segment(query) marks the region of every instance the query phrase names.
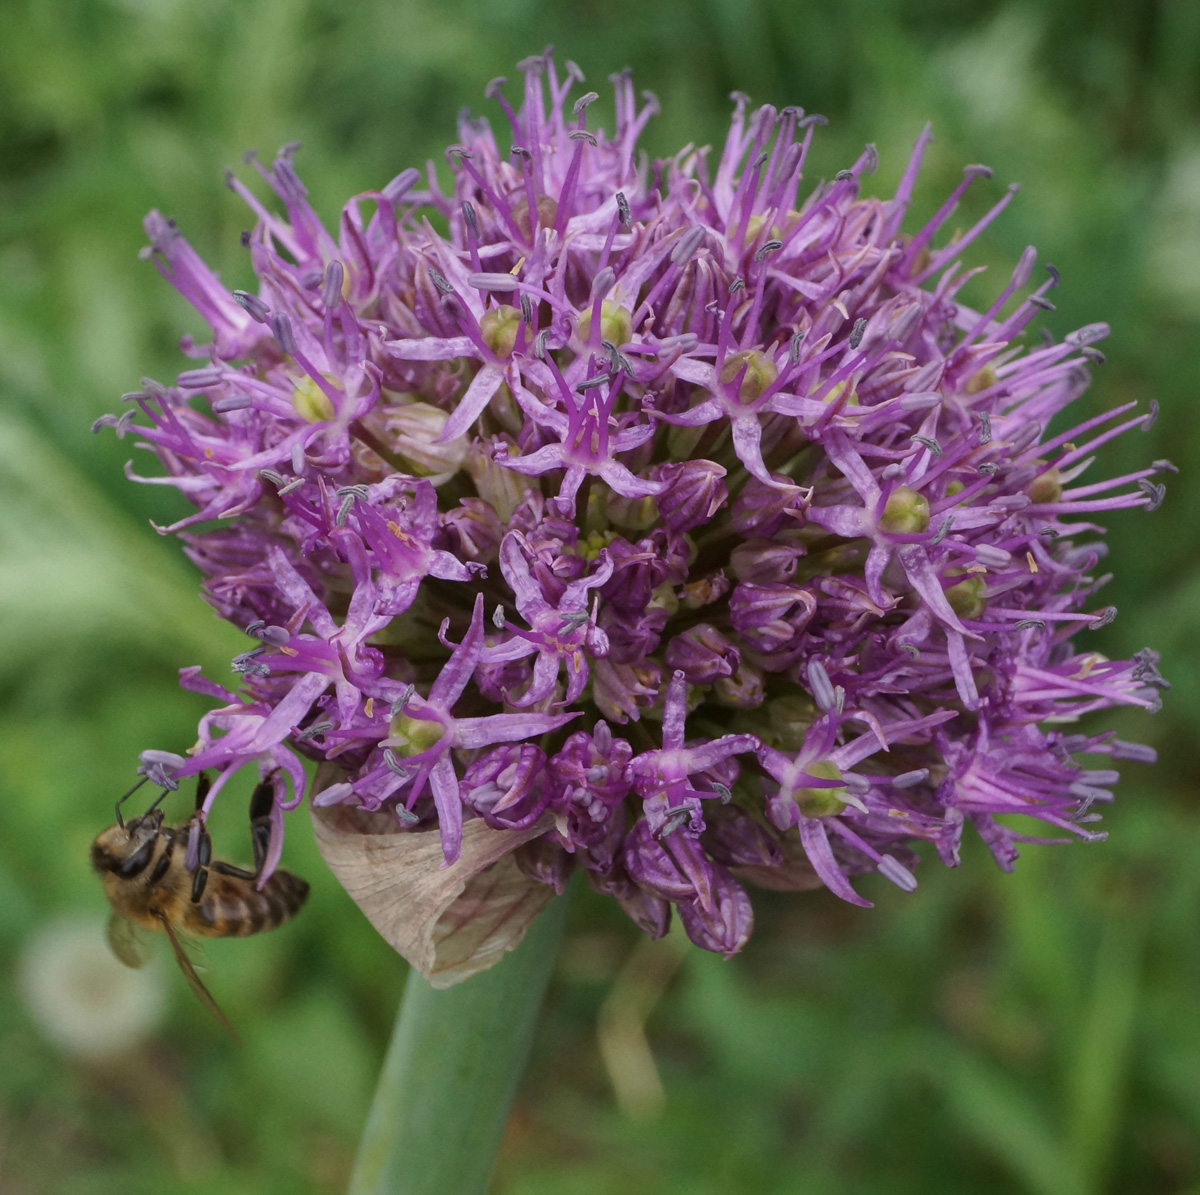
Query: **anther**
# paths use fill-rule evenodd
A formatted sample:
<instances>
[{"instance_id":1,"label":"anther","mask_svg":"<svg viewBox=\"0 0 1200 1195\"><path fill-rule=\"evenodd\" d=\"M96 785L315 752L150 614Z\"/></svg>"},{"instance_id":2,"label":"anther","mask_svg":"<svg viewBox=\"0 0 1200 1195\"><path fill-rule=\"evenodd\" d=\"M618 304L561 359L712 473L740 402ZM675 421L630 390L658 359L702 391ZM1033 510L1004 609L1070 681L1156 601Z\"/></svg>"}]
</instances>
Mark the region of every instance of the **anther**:
<instances>
[{"instance_id":1,"label":"anther","mask_svg":"<svg viewBox=\"0 0 1200 1195\"><path fill-rule=\"evenodd\" d=\"M477 214L474 205L468 201L464 201L462 205L462 212L465 222L474 238L477 240L481 239L480 230Z\"/></svg>"},{"instance_id":2,"label":"anther","mask_svg":"<svg viewBox=\"0 0 1200 1195\"><path fill-rule=\"evenodd\" d=\"M855 321L849 339L849 345L851 349L857 349L861 342L867 326L867 320L864 318L860 318Z\"/></svg>"},{"instance_id":3,"label":"anther","mask_svg":"<svg viewBox=\"0 0 1200 1195\"><path fill-rule=\"evenodd\" d=\"M1144 508L1148 513L1156 511L1161 505L1165 497L1166 491L1165 485L1153 482L1144 478L1138 481L1137 487L1148 498Z\"/></svg>"},{"instance_id":4,"label":"anther","mask_svg":"<svg viewBox=\"0 0 1200 1195\"><path fill-rule=\"evenodd\" d=\"M844 169L837 172L835 176L836 181L848 181L854 178L853 170Z\"/></svg>"},{"instance_id":5,"label":"anther","mask_svg":"<svg viewBox=\"0 0 1200 1195\"><path fill-rule=\"evenodd\" d=\"M199 369L183 371L178 375L176 383L181 389L203 389L223 381L224 371L221 367L214 366Z\"/></svg>"},{"instance_id":6,"label":"anther","mask_svg":"<svg viewBox=\"0 0 1200 1195\"><path fill-rule=\"evenodd\" d=\"M685 823L691 819L691 809L681 808L669 812L665 818L659 835L660 839L669 837L674 833Z\"/></svg>"},{"instance_id":7,"label":"anther","mask_svg":"<svg viewBox=\"0 0 1200 1195\"><path fill-rule=\"evenodd\" d=\"M623 192L617 192L616 197L616 202L618 214L618 220L621 227L626 228L631 227L631 212L629 203L627 198Z\"/></svg>"},{"instance_id":8,"label":"anther","mask_svg":"<svg viewBox=\"0 0 1200 1195\"><path fill-rule=\"evenodd\" d=\"M782 241L775 239L766 242L754 253L754 262L760 262L770 255L782 248Z\"/></svg>"},{"instance_id":9,"label":"anther","mask_svg":"<svg viewBox=\"0 0 1200 1195\"><path fill-rule=\"evenodd\" d=\"M1037 619L1023 619L1014 623L1014 629L1021 631L1036 629L1045 629L1046 625L1044 621Z\"/></svg>"},{"instance_id":10,"label":"anther","mask_svg":"<svg viewBox=\"0 0 1200 1195\"><path fill-rule=\"evenodd\" d=\"M1150 430L1156 421L1160 410L1159 404L1156 399L1149 400L1149 409L1146 416L1141 420L1141 430L1145 432Z\"/></svg>"},{"instance_id":11,"label":"anther","mask_svg":"<svg viewBox=\"0 0 1200 1195\"><path fill-rule=\"evenodd\" d=\"M218 414L247 409L253 406L253 400L247 395L235 395L211 401L210 406L212 412Z\"/></svg>"},{"instance_id":12,"label":"anther","mask_svg":"<svg viewBox=\"0 0 1200 1195\"><path fill-rule=\"evenodd\" d=\"M942 450L940 445L937 440L927 437L919 435L912 435L910 440L921 445L931 452L935 457L942 457Z\"/></svg>"},{"instance_id":13,"label":"anther","mask_svg":"<svg viewBox=\"0 0 1200 1195\"><path fill-rule=\"evenodd\" d=\"M522 292L520 296L520 305L522 316L522 320L527 326L531 326L533 322L533 305L530 296L526 293Z\"/></svg>"},{"instance_id":14,"label":"anther","mask_svg":"<svg viewBox=\"0 0 1200 1195\"><path fill-rule=\"evenodd\" d=\"M288 356L294 356L298 350L292 329L291 323L286 314L282 313L275 313L271 318L270 322L272 333L278 344L281 351Z\"/></svg>"},{"instance_id":15,"label":"anther","mask_svg":"<svg viewBox=\"0 0 1200 1195\"><path fill-rule=\"evenodd\" d=\"M273 470L264 468L259 470L259 475L265 479L278 487L286 484L287 479L277 472Z\"/></svg>"},{"instance_id":16,"label":"anther","mask_svg":"<svg viewBox=\"0 0 1200 1195\"><path fill-rule=\"evenodd\" d=\"M835 706L837 701L836 692L825 668L819 660L814 659L808 664L807 675L812 695L816 703L825 713Z\"/></svg>"},{"instance_id":17,"label":"anther","mask_svg":"<svg viewBox=\"0 0 1200 1195\"><path fill-rule=\"evenodd\" d=\"M257 322L267 324L270 314L270 309L264 301L257 296L243 290L233 290L233 299Z\"/></svg>"},{"instance_id":18,"label":"anther","mask_svg":"<svg viewBox=\"0 0 1200 1195\"><path fill-rule=\"evenodd\" d=\"M801 346L805 333L802 331L797 331L793 336L789 344L789 351L788 355L790 364L796 364L799 360L801 352Z\"/></svg>"},{"instance_id":19,"label":"anther","mask_svg":"<svg viewBox=\"0 0 1200 1195\"><path fill-rule=\"evenodd\" d=\"M713 789L718 795L722 804L727 804L731 802L733 794L730 788L725 785L718 782L713 782Z\"/></svg>"},{"instance_id":20,"label":"anther","mask_svg":"<svg viewBox=\"0 0 1200 1195\"><path fill-rule=\"evenodd\" d=\"M302 742L319 735L324 734L333 729L333 723L326 721L316 723L305 728L296 730L295 735L296 742Z\"/></svg>"},{"instance_id":21,"label":"anther","mask_svg":"<svg viewBox=\"0 0 1200 1195\"><path fill-rule=\"evenodd\" d=\"M384 748L383 753L384 762L388 769L395 774L405 780L409 779L411 775L410 770L403 764L400 761L391 748Z\"/></svg>"},{"instance_id":22,"label":"anther","mask_svg":"<svg viewBox=\"0 0 1200 1195\"><path fill-rule=\"evenodd\" d=\"M1034 294L1027 297L1027 301L1032 305L1044 311L1051 312L1055 311L1056 307L1051 301L1040 295Z\"/></svg>"},{"instance_id":23,"label":"anther","mask_svg":"<svg viewBox=\"0 0 1200 1195\"><path fill-rule=\"evenodd\" d=\"M600 98L596 91L589 91L580 96L574 103L572 107L572 111L573 115L578 116L591 104Z\"/></svg>"},{"instance_id":24,"label":"anther","mask_svg":"<svg viewBox=\"0 0 1200 1195\"><path fill-rule=\"evenodd\" d=\"M993 435L990 416L987 412L978 412L980 423L979 441L981 445L989 443L992 439Z\"/></svg>"},{"instance_id":25,"label":"anther","mask_svg":"<svg viewBox=\"0 0 1200 1195\"><path fill-rule=\"evenodd\" d=\"M1047 263L1045 267L1047 273L1050 277L1051 281L1051 288L1057 288L1060 284L1061 276L1059 270L1052 264Z\"/></svg>"},{"instance_id":26,"label":"anther","mask_svg":"<svg viewBox=\"0 0 1200 1195\"><path fill-rule=\"evenodd\" d=\"M409 684L392 703L389 713L391 718L395 718L403 714L408 703L414 695L416 691L415 685Z\"/></svg>"},{"instance_id":27,"label":"anther","mask_svg":"<svg viewBox=\"0 0 1200 1195\"><path fill-rule=\"evenodd\" d=\"M415 813L402 804L396 804L395 811L398 820L407 825L415 825L420 821L420 817Z\"/></svg>"},{"instance_id":28,"label":"anther","mask_svg":"<svg viewBox=\"0 0 1200 1195\"><path fill-rule=\"evenodd\" d=\"M342 291L344 280L344 268L339 260L332 260L326 267L321 295L322 304L328 311L340 305L343 296Z\"/></svg>"},{"instance_id":29,"label":"anther","mask_svg":"<svg viewBox=\"0 0 1200 1195\"><path fill-rule=\"evenodd\" d=\"M986 462L977 466L977 473L987 476L994 476L999 470L999 465L994 462Z\"/></svg>"},{"instance_id":30,"label":"anther","mask_svg":"<svg viewBox=\"0 0 1200 1195\"><path fill-rule=\"evenodd\" d=\"M930 541L930 546L935 546L941 543L942 541L950 531L954 522L954 516L951 514L944 518L940 524L936 533Z\"/></svg>"},{"instance_id":31,"label":"anther","mask_svg":"<svg viewBox=\"0 0 1200 1195\"><path fill-rule=\"evenodd\" d=\"M1097 613L1097 614L1088 625L1090 630L1097 630L1112 623L1116 616L1118 611L1116 606L1109 606Z\"/></svg>"},{"instance_id":32,"label":"anther","mask_svg":"<svg viewBox=\"0 0 1200 1195\"><path fill-rule=\"evenodd\" d=\"M429 276L435 287L442 295L451 295L454 293L453 288L449 282L435 269L431 267L428 270Z\"/></svg>"},{"instance_id":33,"label":"anther","mask_svg":"<svg viewBox=\"0 0 1200 1195\"><path fill-rule=\"evenodd\" d=\"M745 280L740 277L736 277L729 283L729 293L731 296L745 287Z\"/></svg>"},{"instance_id":34,"label":"anther","mask_svg":"<svg viewBox=\"0 0 1200 1195\"><path fill-rule=\"evenodd\" d=\"M575 391L582 394L588 389L606 384L612 380L612 373L604 372L585 379L574 387Z\"/></svg>"},{"instance_id":35,"label":"anther","mask_svg":"<svg viewBox=\"0 0 1200 1195\"><path fill-rule=\"evenodd\" d=\"M492 622L495 628L499 630L503 630L506 624L505 611L503 604L496 606L492 616Z\"/></svg>"},{"instance_id":36,"label":"anther","mask_svg":"<svg viewBox=\"0 0 1200 1195\"><path fill-rule=\"evenodd\" d=\"M568 136L570 140L577 141L585 141L590 145L594 147L598 146L598 140L594 134L586 130L577 129L569 132Z\"/></svg>"}]
</instances>

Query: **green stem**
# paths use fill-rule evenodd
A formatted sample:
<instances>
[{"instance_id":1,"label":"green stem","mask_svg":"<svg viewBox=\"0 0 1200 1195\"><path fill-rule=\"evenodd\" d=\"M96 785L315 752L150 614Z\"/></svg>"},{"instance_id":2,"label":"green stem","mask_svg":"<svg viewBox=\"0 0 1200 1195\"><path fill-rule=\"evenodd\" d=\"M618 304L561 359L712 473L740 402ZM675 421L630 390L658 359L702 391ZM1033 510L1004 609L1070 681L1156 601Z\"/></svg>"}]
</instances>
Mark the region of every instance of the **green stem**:
<instances>
[{"instance_id":1,"label":"green stem","mask_svg":"<svg viewBox=\"0 0 1200 1195\"><path fill-rule=\"evenodd\" d=\"M415 972L410 973L393 1035L359 1149L348 1195L481 1195L487 1187L510 1106L530 1048L543 996L562 932L568 900L556 897L529 929L524 940L496 966L455 987L436 991Z\"/></svg>"}]
</instances>

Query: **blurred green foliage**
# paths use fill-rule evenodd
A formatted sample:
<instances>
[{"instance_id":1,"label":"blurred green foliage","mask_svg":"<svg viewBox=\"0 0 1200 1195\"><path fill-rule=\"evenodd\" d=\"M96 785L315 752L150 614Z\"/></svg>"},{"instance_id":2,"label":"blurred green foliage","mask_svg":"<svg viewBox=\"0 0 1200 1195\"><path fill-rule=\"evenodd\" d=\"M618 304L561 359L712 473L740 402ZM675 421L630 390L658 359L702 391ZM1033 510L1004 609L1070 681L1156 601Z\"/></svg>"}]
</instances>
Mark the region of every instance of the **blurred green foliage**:
<instances>
[{"instance_id":1,"label":"blurred green foliage","mask_svg":"<svg viewBox=\"0 0 1200 1195\"><path fill-rule=\"evenodd\" d=\"M357 0L7 0L0 12L0 742L0 1188L8 1195L209 1192L304 1195L343 1189L405 970L321 867L302 814L291 818L288 864L315 882L310 905L291 927L256 942L209 945L210 983L248 1043L233 1048L178 981L168 1027L121 1059L92 1064L63 1056L36 1034L12 978L23 941L52 913L103 906L85 854L144 746L183 747L204 702L176 689L175 668L197 662L219 677L240 641L199 600L191 567L146 525L177 510L173 494L123 480L130 442L87 431L144 374L172 376L179 336L200 326L138 254L143 211L161 207L234 286L251 281L237 235L249 218L220 179L246 148L302 140L299 169L329 221L346 198L430 157L439 163L460 106L483 110L483 84L551 41L597 82L627 63L663 103L647 139L652 155L723 137L730 89L826 113L810 177L830 176L871 139L880 147L879 192L894 186L913 138L928 118L938 134L918 194L917 214L931 211L967 161L986 160L997 180L973 189L963 225L1015 179L1026 189L974 256L993 266L983 296L1031 242L1064 274L1048 326L1059 335L1096 318L1113 323L1106 364L1081 404L1091 413L1131 398L1163 404L1157 428L1108 446L1100 467L1113 474L1169 454L1184 468L1157 517L1129 511L1109 519L1119 619L1094 640L1114 656L1154 644L1175 687L1159 717L1116 716L1121 735L1160 747L1158 768L1127 768L1104 847L1028 848L1014 876L1000 876L979 848L953 873L928 863L916 895L864 881L878 908L862 913L825 894L756 898L760 927L745 954L731 963L665 942L647 948L615 909L582 892L494 1184L501 1195L830 1195L846 1193L1028 1192L1032 1195L1200 1192L1200 838L1193 750L1200 737L1200 612L1198 423L1189 408L1200 367L1200 7L1191 0L1069 0L1053 5L935 0L581 0ZM598 1024L623 1035L629 1071L613 1086L596 1041ZM242 855L237 793L218 811L218 847Z\"/></svg>"}]
</instances>

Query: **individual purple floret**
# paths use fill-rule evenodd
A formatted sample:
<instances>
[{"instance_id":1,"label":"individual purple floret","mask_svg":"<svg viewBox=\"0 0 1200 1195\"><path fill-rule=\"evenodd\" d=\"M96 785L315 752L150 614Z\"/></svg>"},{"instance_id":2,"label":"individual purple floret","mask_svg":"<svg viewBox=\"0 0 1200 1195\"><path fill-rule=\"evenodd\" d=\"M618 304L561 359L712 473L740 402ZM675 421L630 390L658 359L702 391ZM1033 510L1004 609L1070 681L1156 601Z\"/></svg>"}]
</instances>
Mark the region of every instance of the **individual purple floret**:
<instances>
[{"instance_id":1,"label":"individual purple floret","mask_svg":"<svg viewBox=\"0 0 1200 1195\"><path fill-rule=\"evenodd\" d=\"M1007 870L1023 841L1093 841L1121 760L1152 761L1153 750L1073 725L1082 715L1124 704L1157 710L1164 683L1151 650L1114 662L1077 641L1116 613L1098 604L1104 512L1161 504L1164 461L1109 481L1089 471L1106 442L1153 419L1125 405L1050 436L1050 423L1086 389L1106 325L1092 324L1058 342L1031 329L1058 274L1034 286L1031 248L986 312L963 305L964 253L1014 196L1012 188L965 233L942 231L962 191L991 175L975 165L927 225L902 230L929 132L923 132L892 198L862 197L874 147L830 181L800 186L818 116L735 100L732 126L719 158L695 147L648 165L635 144L656 103L638 105L629 74L616 75L613 131L588 126L593 92L570 98L582 75L544 55L522 63L523 98L512 107L499 79L487 89L504 113L499 131L466 117L448 154L451 190L413 169L350 202L330 232L313 211L286 149L269 168L250 159L275 201L229 178L258 220L247 243L258 289L229 292L166 218L150 214L148 256L211 327L211 344L183 346L195 362L168 387L148 380L130 399L143 421L104 416L97 425L138 434L166 474L137 480L176 486L196 509L174 524L217 612L249 635L236 693L184 669L182 683L215 699L188 758L147 751L142 770L167 787L204 768L217 772L204 811L243 765L279 777L269 867L280 857L283 815L306 794L305 759L324 765L313 803L392 813L397 834L438 829L447 866L457 859L470 821L513 836L513 859L530 882L560 889L577 869L653 936L666 933L673 908L696 944L729 955L747 942L754 918L742 879L784 889L823 884L845 900L866 906L849 877L873 871L911 892L919 842L953 866L968 822Z\"/></svg>"}]
</instances>

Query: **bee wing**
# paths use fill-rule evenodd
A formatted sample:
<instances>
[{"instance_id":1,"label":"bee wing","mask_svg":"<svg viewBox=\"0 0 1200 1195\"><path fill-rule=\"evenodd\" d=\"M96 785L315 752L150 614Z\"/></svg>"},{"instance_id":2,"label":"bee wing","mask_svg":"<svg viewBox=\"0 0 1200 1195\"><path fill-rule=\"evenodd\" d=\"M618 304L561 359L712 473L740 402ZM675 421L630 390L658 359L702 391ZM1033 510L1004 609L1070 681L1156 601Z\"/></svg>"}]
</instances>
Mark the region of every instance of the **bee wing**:
<instances>
[{"instance_id":1,"label":"bee wing","mask_svg":"<svg viewBox=\"0 0 1200 1195\"><path fill-rule=\"evenodd\" d=\"M148 943L133 922L113 911L110 915L106 929L106 937L109 948L117 959L129 968L138 969L145 965L152 956Z\"/></svg>"},{"instance_id":2,"label":"bee wing","mask_svg":"<svg viewBox=\"0 0 1200 1195\"><path fill-rule=\"evenodd\" d=\"M201 1001L221 1024L236 1043L242 1045L241 1039L197 973L193 965L169 920L163 914L158 914L169 940L179 966L189 984Z\"/></svg>"}]
</instances>

